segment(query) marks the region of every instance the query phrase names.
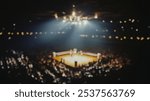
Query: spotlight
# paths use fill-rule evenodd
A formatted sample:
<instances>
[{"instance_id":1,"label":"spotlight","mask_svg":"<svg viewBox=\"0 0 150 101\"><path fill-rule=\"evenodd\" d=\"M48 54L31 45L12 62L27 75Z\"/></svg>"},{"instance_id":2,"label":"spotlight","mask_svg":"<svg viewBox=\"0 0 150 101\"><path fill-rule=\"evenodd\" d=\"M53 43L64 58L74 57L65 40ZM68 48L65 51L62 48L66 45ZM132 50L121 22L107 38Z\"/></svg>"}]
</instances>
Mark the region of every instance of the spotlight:
<instances>
[{"instance_id":1,"label":"spotlight","mask_svg":"<svg viewBox=\"0 0 150 101\"><path fill-rule=\"evenodd\" d=\"M58 16L56 12L54 15L57 20L58 18Z\"/></svg>"},{"instance_id":2,"label":"spotlight","mask_svg":"<svg viewBox=\"0 0 150 101\"><path fill-rule=\"evenodd\" d=\"M98 19L98 15L96 13L94 17L96 19Z\"/></svg>"},{"instance_id":3,"label":"spotlight","mask_svg":"<svg viewBox=\"0 0 150 101\"><path fill-rule=\"evenodd\" d=\"M74 17L76 17L76 12L74 10L72 13L73 18Z\"/></svg>"},{"instance_id":4,"label":"spotlight","mask_svg":"<svg viewBox=\"0 0 150 101\"><path fill-rule=\"evenodd\" d=\"M119 37L117 36L114 38L119 39Z\"/></svg>"},{"instance_id":5,"label":"spotlight","mask_svg":"<svg viewBox=\"0 0 150 101\"><path fill-rule=\"evenodd\" d=\"M131 40L133 40L133 37L130 37Z\"/></svg>"},{"instance_id":6,"label":"spotlight","mask_svg":"<svg viewBox=\"0 0 150 101\"><path fill-rule=\"evenodd\" d=\"M1 35L4 33L0 32L0 36Z\"/></svg>"},{"instance_id":7,"label":"spotlight","mask_svg":"<svg viewBox=\"0 0 150 101\"><path fill-rule=\"evenodd\" d=\"M73 3L73 8L75 8L75 5Z\"/></svg>"}]
</instances>

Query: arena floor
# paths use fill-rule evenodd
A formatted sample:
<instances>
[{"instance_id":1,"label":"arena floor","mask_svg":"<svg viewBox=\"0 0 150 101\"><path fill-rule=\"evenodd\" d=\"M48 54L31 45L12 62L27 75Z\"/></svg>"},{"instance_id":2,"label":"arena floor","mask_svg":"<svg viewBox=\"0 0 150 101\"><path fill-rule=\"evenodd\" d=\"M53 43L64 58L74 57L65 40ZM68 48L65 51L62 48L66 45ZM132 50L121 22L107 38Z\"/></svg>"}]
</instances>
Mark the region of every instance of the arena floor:
<instances>
[{"instance_id":1,"label":"arena floor","mask_svg":"<svg viewBox=\"0 0 150 101\"><path fill-rule=\"evenodd\" d=\"M75 65L75 61L77 61L77 67L84 65L89 64L87 63L97 61L97 57L86 55L75 54L71 56L72 55L66 54L68 55L63 55L57 56L54 58L58 61L62 61L63 60L65 64L71 66L72 67L76 67Z\"/></svg>"}]
</instances>

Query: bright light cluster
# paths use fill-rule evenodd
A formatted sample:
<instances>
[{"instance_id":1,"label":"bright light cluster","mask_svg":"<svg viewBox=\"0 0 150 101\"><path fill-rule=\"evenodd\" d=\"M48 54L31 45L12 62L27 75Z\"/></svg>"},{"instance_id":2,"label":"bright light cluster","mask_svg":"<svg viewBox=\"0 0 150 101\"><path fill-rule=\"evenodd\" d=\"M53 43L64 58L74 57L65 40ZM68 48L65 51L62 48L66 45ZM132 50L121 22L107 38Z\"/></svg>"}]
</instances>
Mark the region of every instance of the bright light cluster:
<instances>
[{"instance_id":1,"label":"bright light cluster","mask_svg":"<svg viewBox=\"0 0 150 101\"><path fill-rule=\"evenodd\" d=\"M82 16L84 15L80 12L79 14L79 12L75 10L74 9L70 15L66 15L62 17L59 17L57 13L54 14L55 19L60 19L64 22L66 22L70 23L74 25L86 25L88 21L88 20L93 19L98 19L98 14L96 14L93 16Z\"/></svg>"},{"instance_id":2,"label":"bright light cluster","mask_svg":"<svg viewBox=\"0 0 150 101\"><path fill-rule=\"evenodd\" d=\"M67 16L63 16L62 21L65 22L71 23L73 25L86 25L88 21L89 18L88 17L84 17L80 15L77 15L77 14L74 10L71 15ZM58 19L58 17L55 13L55 18Z\"/></svg>"}]
</instances>

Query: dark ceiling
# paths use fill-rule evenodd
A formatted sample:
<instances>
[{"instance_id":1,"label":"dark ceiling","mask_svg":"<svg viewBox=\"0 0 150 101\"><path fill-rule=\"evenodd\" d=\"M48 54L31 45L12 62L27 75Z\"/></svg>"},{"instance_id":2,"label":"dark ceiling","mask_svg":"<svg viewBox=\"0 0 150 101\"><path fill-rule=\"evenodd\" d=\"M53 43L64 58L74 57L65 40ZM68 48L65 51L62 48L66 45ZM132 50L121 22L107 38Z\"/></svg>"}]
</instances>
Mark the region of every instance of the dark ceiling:
<instances>
[{"instance_id":1,"label":"dark ceiling","mask_svg":"<svg viewBox=\"0 0 150 101\"><path fill-rule=\"evenodd\" d=\"M132 15L145 17L149 15L150 12L148 2L143 0L137 1L139 0L1 0L0 2L0 6L1 18L7 18L20 16L29 15L40 14L46 12L55 11L56 12L66 11L70 10L73 4L75 4L79 9L91 12L95 11L108 12L120 14L127 15Z\"/></svg>"}]
</instances>

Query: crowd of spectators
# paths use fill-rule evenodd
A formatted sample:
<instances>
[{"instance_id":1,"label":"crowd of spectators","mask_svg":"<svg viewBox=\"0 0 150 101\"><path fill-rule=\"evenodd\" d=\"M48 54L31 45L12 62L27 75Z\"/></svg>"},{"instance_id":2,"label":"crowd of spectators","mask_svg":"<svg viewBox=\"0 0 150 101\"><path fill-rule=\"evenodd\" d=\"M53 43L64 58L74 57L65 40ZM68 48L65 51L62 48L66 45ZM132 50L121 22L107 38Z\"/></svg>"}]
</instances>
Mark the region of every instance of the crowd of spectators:
<instances>
[{"instance_id":1,"label":"crowd of spectators","mask_svg":"<svg viewBox=\"0 0 150 101\"><path fill-rule=\"evenodd\" d=\"M72 67L70 67L61 62L56 61L53 57L49 52L41 53L37 56L33 56L27 55L23 52L12 50L8 50L10 51L5 51L4 56L3 54L0 58L0 70L3 71L3 75L6 75L11 78L9 79L18 80L15 82L20 83L92 83L97 82L96 80L108 78L113 78L109 75L114 74L120 71L127 66L130 65L130 61L128 58L121 56L118 54L114 54L110 52L104 51L106 52L102 53L101 57L97 62L89 63L89 64L74 68ZM114 79L118 79L120 77L118 77Z\"/></svg>"}]
</instances>

